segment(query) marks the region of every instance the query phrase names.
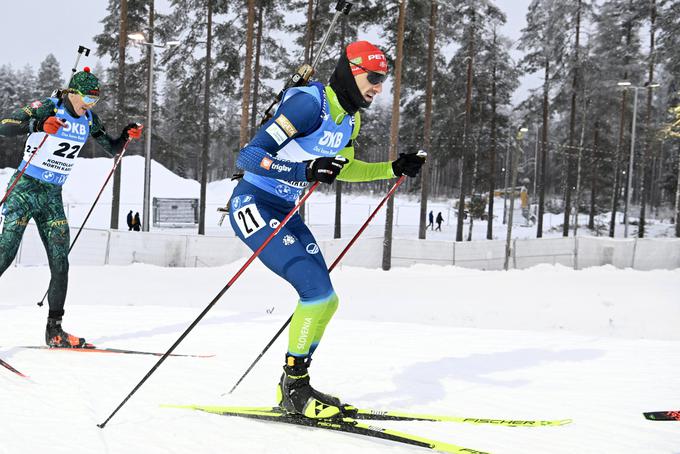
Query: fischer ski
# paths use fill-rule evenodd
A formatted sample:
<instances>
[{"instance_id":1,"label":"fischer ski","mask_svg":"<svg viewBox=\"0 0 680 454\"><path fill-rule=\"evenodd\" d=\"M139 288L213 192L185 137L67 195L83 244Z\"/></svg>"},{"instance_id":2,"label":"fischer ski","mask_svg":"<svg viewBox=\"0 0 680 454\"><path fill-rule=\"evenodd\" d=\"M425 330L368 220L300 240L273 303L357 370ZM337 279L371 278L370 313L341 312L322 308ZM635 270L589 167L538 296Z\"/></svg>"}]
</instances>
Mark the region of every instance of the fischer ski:
<instances>
[{"instance_id":1,"label":"fischer ski","mask_svg":"<svg viewBox=\"0 0 680 454\"><path fill-rule=\"evenodd\" d=\"M572 419L548 420L532 420L466 417L462 416L436 415L380 410L345 407L345 415L352 418L362 420L397 421L418 421L463 423L479 425L492 425L514 427L535 427L560 426L572 423ZM195 405L182 407L211 412L246 413L266 413L274 415L287 414L279 407L256 407L202 406Z\"/></svg>"},{"instance_id":2,"label":"fischer ski","mask_svg":"<svg viewBox=\"0 0 680 454\"><path fill-rule=\"evenodd\" d=\"M459 454L491 454L486 452L442 442L402 432L375 426L371 424L366 424L355 419L346 417L340 418L314 419L301 416L265 411L224 411L219 409L225 407L215 407L190 405L186 406L176 405L161 405L166 408L177 408L197 410L225 416L233 416L280 423L325 429L382 439L398 443L421 447L439 452Z\"/></svg>"},{"instance_id":3,"label":"fischer ski","mask_svg":"<svg viewBox=\"0 0 680 454\"><path fill-rule=\"evenodd\" d=\"M662 421L680 421L680 411L676 410L677 411L661 411L647 412L643 413L644 417L649 420Z\"/></svg>"},{"instance_id":4,"label":"fischer ski","mask_svg":"<svg viewBox=\"0 0 680 454\"><path fill-rule=\"evenodd\" d=\"M98 347L76 348L66 348L42 346L22 346L17 348L58 351L63 351L87 353L100 353L123 354L145 355L156 356L163 356L165 353L134 350L113 348ZM216 356L214 355L203 355L181 354L171 354L168 356L179 357L208 358Z\"/></svg>"},{"instance_id":5,"label":"fischer ski","mask_svg":"<svg viewBox=\"0 0 680 454\"><path fill-rule=\"evenodd\" d=\"M0 360L0 365L1 365L12 372L24 378L28 378L29 377L25 375L13 367L5 361L1 359Z\"/></svg>"}]
</instances>

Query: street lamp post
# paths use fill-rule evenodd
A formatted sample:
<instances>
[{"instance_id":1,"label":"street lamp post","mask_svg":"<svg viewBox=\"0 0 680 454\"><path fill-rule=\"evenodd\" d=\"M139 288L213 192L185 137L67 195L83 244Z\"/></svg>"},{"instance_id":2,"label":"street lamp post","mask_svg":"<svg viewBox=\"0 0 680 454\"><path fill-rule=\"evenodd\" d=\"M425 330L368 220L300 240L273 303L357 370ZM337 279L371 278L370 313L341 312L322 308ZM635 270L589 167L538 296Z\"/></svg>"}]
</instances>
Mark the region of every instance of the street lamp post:
<instances>
[{"instance_id":1,"label":"street lamp post","mask_svg":"<svg viewBox=\"0 0 680 454\"><path fill-rule=\"evenodd\" d=\"M151 160L152 115L153 109L153 79L155 47L164 48L168 46L175 46L180 43L177 41L169 41L164 44L159 44L152 42L146 42L143 34L139 33L134 33L127 36L138 45L148 46L149 55L148 80L147 107L147 118L145 128L145 153L144 176L142 227L142 231L149 232L150 198Z\"/></svg>"},{"instance_id":2,"label":"street lamp post","mask_svg":"<svg viewBox=\"0 0 680 454\"><path fill-rule=\"evenodd\" d=\"M631 133L631 138L629 162L627 177L627 195L624 210L624 237L628 238L629 222L629 217L628 213L631 202L632 190L632 179L634 164L634 154L636 125L636 117L638 93L638 89L651 89L659 87L661 85L657 83L646 84L642 87L636 86L632 86L631 82L625 81L617 82L617 85L626 89L630 88L634 90L634 96L633 111Z\"/></svg>"}]
</instances>

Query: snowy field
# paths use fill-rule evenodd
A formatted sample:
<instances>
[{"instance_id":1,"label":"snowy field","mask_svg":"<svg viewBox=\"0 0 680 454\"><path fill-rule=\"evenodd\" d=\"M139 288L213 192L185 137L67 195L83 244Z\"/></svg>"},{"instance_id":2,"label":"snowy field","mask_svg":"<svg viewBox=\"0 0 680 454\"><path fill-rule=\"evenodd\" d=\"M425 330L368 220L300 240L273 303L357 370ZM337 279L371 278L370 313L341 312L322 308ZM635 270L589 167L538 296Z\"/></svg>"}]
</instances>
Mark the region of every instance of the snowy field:
<instances>
[{"instance_id":1,"label":"snowy field","mask_svg":"<svg viewBox=\"0 0 680 454\"><path fill-rule=\"evenodd\" d=\"M680 371L680 270L644 272L603 267L579 271L545 265L522 271L496 272L421 265L389 272L343 267L332 274L341 305L326 333L311 370L314 385L361 407L492 418L529 419L574 419L572 424L563 427L517 428L422 422L385 422L380 425L496 454L604 454L680 454L679 423L645 421L640 412L680 408L677 381ZM428 451L350 435L159 407L163 404L272 405L286 344L281 338L233 395L223 396L293 310L296 297L288 286L256 262L230 290L180 346L177 352L216 355L210 358L169 358L103 430L97 427L157 361L154 357L26 350L15 346L43 344L45 309L36 307L50 276L46 267L10 268L0 280L0 357L31 377L27 381L0 367L0 454L33 453L126 453L316 453L415 453ZM162 268L146 265L72 268L64 327L100 346L165 351L243 263L216 268Z\"/></svg>"},{"instance_id":2,"label":"snowy field","mask_svg":"<svg viewBox=\"0 0 680 454\"><path fill-rule=\"evenodd\" d=\"M79 158L63 189L65 210L71 226L79 227L82 223L104 181L111 170L114 161L106 158ZM142 213L144 161L143 156L128 156L123 159L119 227L126 230L125 219L129 211ZM156 162L152 160L151 181L151 197L178 198L199 198L200 184L196 181L182 178ZM342 238L350 238L365 221L387 192L383 194L347 194L343 195L342 218ZM319 190L308 199L306 218L318 239L333 239L334 228L335 193L324 193ZM227 179L209 183L207 187L206 234L214 236L235 236L227 222L220 228L218 222L221 216L216 209L224 206L236 183ZM395 238L417 238L420 210L419 194L407 196L402 186L395 195L394 234ZM428 200L428 211L441 212L444 219L442 231L428 231L427 239L438 240L454 240L457 217L453 199ZM105 190L87 225L88 228L108 229L110 224L112 180ZM654 219L655 212L650 212L647 227L647 237L675 237L674 225L670 224L668 215L665 219ZM536 226L529 226L521 215L520 203L517 195L515 206L513 233L513 238L536 238ZM544 218L544 237L562 237L563 214L545 213ZM495 219L493 229L493 239L506 239L507 225L503 224L503 198L497 196L494 207ZM380 237L384 235L385 209L378 214L363 236ZM472 239L486 239L487 221L474 220ZM596 218L596 224L601 226L600 235L607 236L610 214L604 213ZM585 228L589 216L580 214L578 235L598 235ZM0 187L4 188L15 169L0 169ZM161 229L151 226L152 231L164 230L168 232L188 234L197 233L197 227L180 229ZM620 212L615 236L623 237L623 216ZM634 206L631 212L631 222L637 218L638 209ZM464 233L467 238L470 223L466 219ZM636 235L637 227L630 225L630 236Z\"/></svg>"}]
</instances>

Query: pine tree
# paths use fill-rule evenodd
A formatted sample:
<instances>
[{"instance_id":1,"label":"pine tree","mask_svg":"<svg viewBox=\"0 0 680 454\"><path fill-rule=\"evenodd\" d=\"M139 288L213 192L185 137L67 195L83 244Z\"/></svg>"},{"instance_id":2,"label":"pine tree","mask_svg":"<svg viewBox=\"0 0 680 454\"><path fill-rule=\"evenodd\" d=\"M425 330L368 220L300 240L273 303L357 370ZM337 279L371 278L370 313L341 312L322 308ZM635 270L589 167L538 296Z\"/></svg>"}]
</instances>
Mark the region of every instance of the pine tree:
<instances>
[{"instance_id":1,"label":"pine tree","mask_svg":"<svg viewBox=\"0 0 680 454\"><path fill-rule=\"evenodd\" d=\"M160 21L159 27L169 36L183 36L182 45L165 51L161 59L167 68L167 75L173 82L167 84L166 91L172 90L172 96L164 97L162 122L166 125L163 131L169 131L180 121L194 126L184 129L182 135L172 134L175 139L166 141L168 146L164 150L177 172L188 178L201 179L203 161L206 165L206 183L217 178L223 178L233 171L234 153L223 150L238 150L238 135L241 105L241 94L240 75L242 71L243 19L242 9L236 4L223 1L211 0L212 15L210 63L207 71L207 46L208 0L178 0L173 2L171 13ZM200 157L202 142L207 150L207 159ZM206 107L209 120L206 125L205 117ZM206 94L206 81L209 81L209 90ZM209 137L209 143L204 142Z\"/></svg>"},{"instance_id":2,"label":"pine tree","mask_svg":"<svg viewBox=\"0 0 680 454\"><path fill-rule=\"evenodd\" d=\"M638 237L644 238L646 219L646 209L648 202L650 190L650 170L648 164L649 161L653 161L652 152L654 137L654 133L652 129L653 103L653 90L651 86L654 82L657 61L656 50L657 8L656 0L649 0L649 52L647 70L647 78L646 85L650 87L646 91L645 129L644 146L639 166L640 170L640 214L638 232Z\"/></svg>"},{"instance_id":3,"label":"pine tree","mask_svg":"<svg viewBox=\"0 0 680 454\"><path fill-rule=\"evenodd\" d=\"M52 92L44 93L38 93L37 88L37 79L33 68L27 64L22 69L17 72L17 77L21 80L21 84L18 87L18 96L22 104L24 104L36 99L49 96Z\"/></svg>"},{"instance_id":4,"label":"pine tree","mask_svg":"<svg viewBox=\"0 0 680 454\"><path fill-rule=\"evenodd\" d=\"M427 64L425 86L424 122L423 131L423 149L427 152L431 152L432 114L434 67L435 63L437 20L437 13L438 5L437 0L430 0L430 15L427 50ZM419 224L419 239L426 239L427 219L426 221L428 196L430 183L429 178L429 166L427 161L422 168L420 177L421 181L421 194Z\"/></svg>"},{"instance_id":5,"label":"pine tree","mask_svg":"<svg viewBox=\"0 0 680 454\"><path fill-rule=\"evenodd\" d=\"M628 91L624 90L618 92L613 89L619 81L629 80L634 84L639 84L640 66L641 57L639 31L642 19L642 15L639 9L640 0L611 0L604 3L597 9L594 19L596 30L593 49L593 69L596 73L590 84L598 95L593 102L593 114L596 118L607 119L608 123L600 123L600 142L604 142L601 148L610 162L611 173L613 177L611 183L609 236L614 238L620 197L622 171L626 166L622 159L626 154L625 136L629 128L627 120L631 115L628 99ZM613 105L618 105L617 118L611 116ZM611 142L612 146L606 147L607 141Z\"/></svg>"},{"instance_id":6,"label":"pine tree","mask_svg":"<svg viewBox=\"0 0 680 454\"><path fill-rule=\"evenodd\" d=\"M662 86L659 90L666 93L666 99L665 110L670 112L666 119L668 123L664 136L675 150L669 158L668 165L664 166L666 171L662 178L666 181L667 192L673 196L671 200L675 207L675 236L680 238L680 54L678 50L680 46L680 24L677 20L680 9L680 1L669 1L661 4L658 19L658 56L665 69L660 80Z\"/></svg>"},{"instance_id":7,"label":"pine tree","mask_svg":"<svg viewBox=\"0 0 680 454\"><path fill-rule=\"evenodd\" d=\"M41 63L37 75L37 82L36 91L42 96L52 93L53 90L64 87L65 83L64 79L62 77L62 71L59 62L53 54L49 54Z\"/></svg>"},{"instance_id":8,"label":"pine tree","mask_svg":"<svg viewBox=\"0 0 680 454\"><path fill-rule=\"evenodd\" d=\"M407 0L398 0L398 17L396 33L396 47L394 81L392 111L392 116L390 130L390 145L388 155L388 159L393 161L397 156L397 152L399 136L400 103L401 93L401 81L404 50L403 48L406 17L406 8ZM391 268L392 242L393 213L394 209L394 198L390 197L387 203L384 240L383 245L382 269L386 271Z\"/></svg>"},{"instance_id":9,"label":"pine tree","mask_svg":"<svg viewBox=\"0 0 680 454\"><path fill-rule=\"evenodd\" d=\"M22 103L28 102L20 98L20 89L22 81L9 64L4 64L0 66L0 112L4 115L8 114L16 109L21 107ZM16 138L8 138L0 137L0 146L3 150L12 151L0 154L0 167L15 167L20 163L22 154L20 153L23 142Z\"/></svg>"},{"instance_id":10,"label":"pine tree","mask_svg":"<svg viewBox=\"0 0 680 454\"><path fill-rule=\"evenodd\" d=\"M550 109L550 96L552 84L559 81L565 54L567 23L562 4L555 0L532 0L527 15L527 26L523 29L519 44L519 49L528 51L520 62L526 72L531 73L543 70L542 130L540 166L537 237L541 238L543 234L543 217L545 210L545 195L548 169L547 164L548 140Z\"/></svg>"},{"instance_id":11,"label":"pine tree","mask_svg":"<svg viewBox=\"0 0 680 454\"><path fill-rule=\"evenodd\" d=\"M114 135L126 125L129 120L143 118L146 111L148 68L148 64L145 58L133 63L127 48L127 34L145 31L148 38L149 32L146 26L149 14L149 9L154 3L146 0L109 0L108 15L101 21L104 25L103 32L93 38L97 45L97 55L108 57L117 64L109 69L106 74L101 74L107 83L102 85L102 91L111 101L107 106L111 108L106 111L97 110L105 122L110 133ZM110 226L114 229L118 229L121 177L123 167L121 162L114 175ZM130 144L127 151L128 155L142 152L142 140ZM153 134L153 130L147 130L146 134Z\"/></svg>"}]
</instances>

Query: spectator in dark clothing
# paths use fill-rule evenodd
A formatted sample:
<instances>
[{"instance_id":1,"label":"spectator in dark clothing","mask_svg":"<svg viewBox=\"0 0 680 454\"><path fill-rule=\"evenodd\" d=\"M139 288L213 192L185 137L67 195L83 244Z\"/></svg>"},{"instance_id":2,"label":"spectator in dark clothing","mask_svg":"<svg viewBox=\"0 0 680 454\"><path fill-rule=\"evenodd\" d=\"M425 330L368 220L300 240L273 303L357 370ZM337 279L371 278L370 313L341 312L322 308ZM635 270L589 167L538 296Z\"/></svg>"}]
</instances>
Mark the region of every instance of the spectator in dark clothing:
<instances>
[{"instance_id":1,"label":"spectator in dark clothing","mask_svg":"<svg viewBox=\"0 0 680 454\"><path fill-rule=\"evenodd\" d=\"M432 209L429 213L428 217L428 221L429 221L426 227L426 230L429 226L433 231L434 227L434 217Z\"/></svg>"},{"instance_id":2,"label":"spectator in dark clothing","mask_svg":"<svg viewBox=\"0 0 680 454\"><path fill-rule=\"evenodd\" d=\"M127 224L129 229L127 230L131 231L133 228L133 213L131 209L127 215Z\"/></svg>"},{"instance_id":3,"label":"spectator in dark clothing","mask_svg":"<svg viewBox=\"0 0 680 454\"><path fill-rule=\"evenodd\" d=\"M133 230L136 231L140 231L141 225L140 216L138 212L136 212L134 216L133 223Z\"/></svg>"},{"instance_id":4,"label":"spectator in dark clothing","mask_svg":"<svg viewBox=\"0 0 680 454\"><path fill-rule=\"evenodd\" d=\"M442 223L444 219L441 212L438 212L438 214L436 218L437 227L436 229L437 231L441 231L441 223Z\"/></svg>"}]
</instances>

